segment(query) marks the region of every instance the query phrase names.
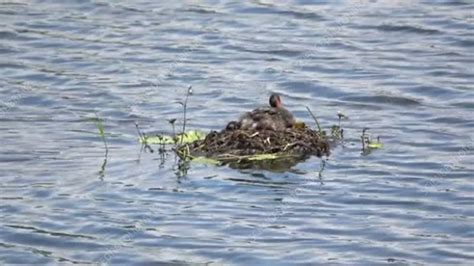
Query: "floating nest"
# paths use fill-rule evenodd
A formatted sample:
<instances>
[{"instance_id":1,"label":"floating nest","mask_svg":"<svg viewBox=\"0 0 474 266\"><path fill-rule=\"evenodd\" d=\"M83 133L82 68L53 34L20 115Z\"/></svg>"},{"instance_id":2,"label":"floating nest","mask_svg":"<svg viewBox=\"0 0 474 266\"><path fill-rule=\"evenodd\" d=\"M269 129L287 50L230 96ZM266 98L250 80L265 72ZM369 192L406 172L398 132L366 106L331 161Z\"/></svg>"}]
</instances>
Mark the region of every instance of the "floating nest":
<instances>
[{"instance_id":1,"label":"floating nest","mask_svg":"<svg viewBox=\"0 0 474 266\"><path fill-rule=\"evenodd\" d=\"M254 131L246 130L225 130L218 132L214 131L209 133L204 139L195 141L191 143L183 145L177 149L178 153L181 157L204 157L213 159L222 162L241 162L282 159L300 158L306 158L312 155L318 156L329 155L330 150L329 143L325 135L319 134L319 132L308 128L289 128L283 131L263 130Z\"/></svg>"}]
</instances>

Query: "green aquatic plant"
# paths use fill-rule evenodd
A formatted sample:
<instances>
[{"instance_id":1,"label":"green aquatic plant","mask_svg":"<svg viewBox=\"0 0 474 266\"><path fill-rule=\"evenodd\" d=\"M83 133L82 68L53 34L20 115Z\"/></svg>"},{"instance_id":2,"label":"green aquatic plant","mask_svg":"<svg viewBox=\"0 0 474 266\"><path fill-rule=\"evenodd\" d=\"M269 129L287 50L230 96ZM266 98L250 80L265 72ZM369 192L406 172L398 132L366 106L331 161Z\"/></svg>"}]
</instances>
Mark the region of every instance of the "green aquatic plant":
<instances>
[{"instance_id":1,"label":"green aquatic plant","mask_svg":"<svg viewBox=\"0 0 474 266\"><path fill-rule=\"evenodd\" d=\"M106 152L107 155L108 153L108 147L107 142L105 136L105 129L103 123L103 119L99 118L96 112L95 116L96 115L95 123L97 130L98 128L99 135L101 138L103 142Z\"/></svg>"},{"instance_id":2,"label":"green aquatic plant","mask_svg":"<svg viewBox=\"0 0 474 266\"><path fill-rule=\"evenodd\" d=\"M145 152L147 148L152 154L154 151L150 145L151 144L147 141L149 137L143 132L140 129L138 123L135 122L135 125L137 132L139 136L139 141L142 145L142 149L145 148Z\"/></svg>"},{"instance_id":3,"label":"green aquatic plant","mask_svg":"<svg viewBox=\"0 0 474 266\"><path fill-rule=\"evenodd\" d=\"M173 125L172 126L173 132L173 136L176 136L175 123L177 119L175 118L171 119L168 120L169 124Z\"/></svg>"},{"instance_id":4,"label":"green aquatic plant","mask_svg":"<svg viewBox=\"0 0 474 266\"><path fill-rule=\"evenodd\" d=\"M105 150L104 160L101 166L99 173L101 179L102 179L104 175L105 169L107 163L108 155L109 149L108 151L108 146L105 135L105 129L103 121L103 119L99 118L99 117L96 112L95 115L95 119L94 119L97 130L98 128L99 135L103 142Z\"/></svg>"},{"instance_id":5,"label":"green aquatic plant","mask_svg":"<svg viewBox=\"0 0 474 266\"><path fill-rule=\"evenodd\" d=\"M343 138L343 129L339 127L341 126L335 125L334 124L331 128L331 136L336 140L344 139Z\"/></svg>"},{"instance_id":6,"label":"green aquatic plant","mask_svg":"<svg viewBox=\"0 0 474 266\"><path fill-rule=\"evenodd\" d=\"M199 157L194 157L190 159L194 162L208 165L220 165L223 163L217 160L214 160L214 159L202 156L197 156Z\"/></svg>"},{"instance_id":7,"label":"green aquatic plant","mask_svg":"<svg viewBox=\"0 0 474 266\"><path fill-rule=\"evenodd\" d=\"M263 130L254 132L243 130L231 130L213 131L208 134L195 130L186 130L189 99L193 92L190 85L183 101L177 102L183 106L183 126L181 132L177 133L175 127L176 118L167 120L173 128L173 135L160 134L148 136L137 129L139 133L139 142L145 145L160 145L159 151L165 151L165 145L175 145L170 150L176 154L180 162L179 173L184 173L183 169L187 169L188 162L192 161L200 163L215 165L235 165L242 164L247 166L268 162L272 164L287 161L296 162L313 155L320 156L329 155L330 143L326 131L322 129L318 119L310 109L306 107L316 124L317 129L313 130L300 122L284 131L268 131ZM342 130L339 125L332 129L332 135L342 138Z\"/></svg>"},{"instance_id":8,"label":"green aquatic plant","mask_svg":"<svg viewBox=\"0 0 474 266\"><path fill-rule=\"evenodd\" d=\"M362 150L364 152L370 152L370 150L379 149L383 147L383 143L380 140L380 136L377 136L377 140L376 142L372 140L369 134L367 133L370 128L364 127L366 128L363 128L361 136Z\"/></svg>"},{"instance_id":9,"label":"green aquatic plant","mask_svg":"<svg viewBox=\"0 0 474 266\"><path fill-rule=\"evenodd\" d=\"M318 172L318 177L321 182L322 185L323 183L322 184L323 171L324 171L326 166L326 162L325 160L321 160L321 164L320 168Z\"/></svg>"},{"instance_id":10,"label":"green aquatic plant","mask_svg":"<svg viewBox=\"0 0 474 266\"><path fill-rule=\"evenodd\" d=\"M143 144L156 145L164 145L180 143L181 145L184 144L191 143L195 141L204 139L207 135L201 131L192 130L187 132L181 133L175 136L165 135L158 135L148 136L144 135L139 137L139 142Z\"/></svg>"},{"instance_id":11,"label":"green aquatic plant","mask_svg":"<svg viewBox=\"0 0 474 266\"><path fill-rule=\"evenodd\" d=\"M185 99L182 103L181 101L177 102L183 106L183 125L181 134L185 134L186 130L187 114L187 107L189 96L191 96L193 93L192 86L189 86L186 93ZM182 145L182 142L180 142L180 145Z\"/></svg>"},{"instance_id":12,"label":"green aquatic plant","mask_svg":"<svg viewBox=\"0 0 474 266\"><path fill-rule=\"evenodd\" d=\"M344 117L344 119L348 119L350 118L341 112L339 111L337 112L338 120L338 126L341 127L341 121Z\"/></svg>"},{"instance_id":13,"label":"green aquatic plant","mask_svg":"<svg viewBox=\"0 0 474 266\"><path fill-rule=\"evenodd\" d=\"M199 131L186 131L187 121L187 110L189 98L193 93L192 86L188 86L184 100L176 102L183 106L183 118L182 131L179 133L176 132L176 123L177 119L175 118L167 120L172 127L172 135L160 134L149 136L141 131L137 123L135 124L139 138L139 142L142 146L139 153L143 152L143 148L147 149L152 153L154 152L150 145L159 145L158 152L160 156L161 167L164 163L165 158L169 151L173 151L177 154L178 148L198 140L202 140L207 135ZM182 176L186 175L189 163L187 156L178 156L175 158L179 158L178 167L176 174ZM197 160L206 161L202 158L192 158ZM167 149L167 145L174 145L174 147Z\"/></svg>"},{"instance_id":14,"label":"green aquatic plant","mask_svg":"<svg viewBox=\"0 0 474 266\"><path fill-rule=\"evenodd\" d=\"M368 148L373 149L379 149L383 147L383 143L380 141L380 137L378 135L377 140L377 142L368 141L370 142L367 145Z\"/></svg>"},{"instance_id":15,"label":"green aquatic plant","mask_svg":"<svg viewBox=\"0 0 474 266\"><path fill-rule=\"evenodd\" d=\"M180 179L187 176L187 174L190 168L190 162L191 161L187 160L180 159L174 167L175 169L175 175L177 176L178 180L179 183L180 181Z\"/></svg>"},{"instance_id":16,"label":"green aquatic plant","mask_svg":"<svg viewBox=\"0 0 474 266\"><path fill-rule=\"evenodd\" d=\"M348 117L344 114L339 111L337 112L338 120L338 125L333 125L331 128L331 135L334 140L343 140L344 136L344 130L341 126L341 121L344 117L344 119L348 119Z\"/></svg>"},{"instance_id":17,"label":"green aquatic plant","mask_svg":"<svg viewBox=\"0 0 474 266\"><path fill-rule=\"evenodd\" d=\"M177 148L176 153L180 158L181 160L188 161L192 161L198 163L206 164L211 165L221 165L222 163L221 161L211 158L203 156L195 156L191 155L190 149L188 143L181 146L178 150Z\"/></svg>"}]
</instances>

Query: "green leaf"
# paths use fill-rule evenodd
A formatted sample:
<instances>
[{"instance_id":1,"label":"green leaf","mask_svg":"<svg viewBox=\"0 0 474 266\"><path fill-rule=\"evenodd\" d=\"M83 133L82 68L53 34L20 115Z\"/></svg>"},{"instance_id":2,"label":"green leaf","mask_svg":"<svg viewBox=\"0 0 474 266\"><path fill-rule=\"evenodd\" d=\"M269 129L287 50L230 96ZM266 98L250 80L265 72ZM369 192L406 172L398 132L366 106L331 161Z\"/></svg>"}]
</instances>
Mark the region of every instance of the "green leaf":
<instances>
[{"instance_id":1,"label":"green leaf","mask_svg":"<svg viewBox=\"0 0 474 266\"><path fill-rule=\"evenodd\" d=\"M203 157L205 156L200 156L198 157L190 157L193 162L202 163L202 164L211 165L220 165L221 163L220 161L212 159L213 158Z\"/></svg>"},{"instance_id":2,"label":"green leaf","mask_svg":"<svg viewBox=\"0 0 474 266\"><path fill-rule=\"evenodd\" d=\"M377 142L375 143L369 143L367 146L368 148L373 149L379 149L383 147L383 143Z\"/></svg>"},{"instance_id":3,"label":"green leaf","mask_svg":"<svg viewBox=\"0 0 474 266\"><path fill-rule=\"evenodd\" d=\"M179 134L176 139L177 142L180 143L191 143L198 140L203 140L206 136L207 135L200 131L188 131L183 134Z\"/></svg>"},{"instance_id":4,"label":"green leaf","mask_svg":"<svg viewBox=\"0 0 474 266\"><path fill-rule=\"evenodd\" d=\"M95 121L95 123L101 137L104 137L105 135L105 130L104 128L102 119L98 118L94 119Z\"/></svg>"}]
</instances>

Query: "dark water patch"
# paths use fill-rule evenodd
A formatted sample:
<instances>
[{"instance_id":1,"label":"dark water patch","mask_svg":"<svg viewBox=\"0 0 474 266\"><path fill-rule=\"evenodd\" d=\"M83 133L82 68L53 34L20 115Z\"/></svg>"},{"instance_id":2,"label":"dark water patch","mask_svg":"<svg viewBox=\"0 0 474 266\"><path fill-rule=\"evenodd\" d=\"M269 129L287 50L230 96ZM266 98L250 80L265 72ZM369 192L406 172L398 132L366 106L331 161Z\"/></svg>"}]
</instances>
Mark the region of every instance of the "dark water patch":
<instances>
[{"instance_id":1,"label":"dark water patch","mask_svg":"<svg viewBox=\"0 0 474 266\"><path fill-rule=\"evenodd\" d=\"M116 11L115 10L116 14L122 14L123 12L124 11L128 13L137 13L139 15L143 13L147 13L150 11L146 9L141 7L140 8L138 7L129 6L122 4L115 4L111 7L118 9L120 8L122 10ZM131 15L133 14L129 14Z\"/></svg>"},{"instance_id":2,"label":"dark water patch","mask_svg":"<svg viewBox=\"0 0 474 266\"><path fill-rule=\"evenodd\" d=\"M2 1L0 4L0 6L28 6L28 3L17 2L11 1Z\"/></svg>"},{"instance_id":3,"label":"dark water patch","mask_svg":"<svg viewBox=\"0 0 474 266\"><path fill-rule=\"evenodd\" d=\"M390 95L379 95L375 96L349 96L343 97L340 99L349 102L374 103L373 104L385 105L408 106L416 106L421 105L420 101L415 99L406 97Z\"/></svg>"},{"instance_id":4,"label":"dark water patch","mask_svg":"<svg viewBox=\"0 0 474 266\"><path fill-rule=\"evenodd\" d=\"M406 89L407 92L413 93L417 95L419 95L438 98L445 98L445 99L454 92L449 88L451 87L445 87L445 88L437 86L427 86L419 85L417 86L411 86Z\"/></svg>"},{"instance_id":5,"label":"dark water patch","mask_svg":"<svg viewBox=\"0 0 474 266\"><path fill-rule=\"evenodd\" d=\"M378 111L385 110L385 107L380 107L382 106L367 103L367 104L349 101L342 100L339 100L335 101L327 102L326 105L329 106L340 108L345 107L343 108L358 110L367 110Z\"/></svg>"},{"instance_id":6,"label":"dark water patch","mask_svg":"<svg viewBox=\"0 0 474 266\"><path fill-rule=\"evenodd\" d=\"M452 59L453 58L463 57L465 56L461 53L453 51L440 51L435 54L435 55L441 57L447 57Z\"/></svg>"},{"instance_id":7,"label":"dark water patch","mask_svg":"<svg viewBox=\"0 0 474 266\"><path fill-rule=\"evenodd\" d=\"M20 63L9 62L5 62L5 63L0 62L0 68L7 69L21 69L26 67L26 66Z\"/></svg>"},{"instance_id":8,"label":"dark water patch","mask_svg":"<svg viewBox=\"0 0 474 266\"><path fill-rule=\"evenodd\" d=\"M315 65L311 66L305 65L297 67L300 69L300 70L310 72L325 73L330 74L341 73L345 73L350 72L351 69L341 69L338 67ZM352 71L354 71L353 68Z\"/></svg>"},{"instance_id":9,"label":"dark water patch","mask_svg":"<svg viewBox=\"0 0 474 266\"><path fill-rule=\"evenodd\" d=\"M53 262L60 263L83 264L93 264L87 261L74 260L70 259L60 256L56 255L52 252L42 249L35 248L25 245L3 245L3 243L0 243L0 247L5 247L8 253L16 254L16 256L12 256L11 258L7 258L4 262L8 264L48 264Z\"/></svg>"},{"instance_id":10,"label":"dark water patch","mask_svg":"<svg viewBox=\"0 0 474 266\"><path fill-rule=\"evenodd\" d=\"M35 38L31 36L27 36L23 31L16 29L14 30L6 30L0 31L0 39L3 39L9 42L11 42L15 40L27 41L31 41L36 39Z\"/></svg>"},{"instance_id":11,"label":"dark water patch","mask_svg":"<svg viewBox=\"0 0 474 266\"><path fill-rule=\"evenodd\" d=\"M20 51L20 49L12 47L6 46L3 45L5 44L0 44L0 54L7 54L11 55L17 53L21 52Z\"/></svg>"},{"instance_id":12,"label":"dark water patch","mask_svg":"<svg viewBox=\"0 0 474 266\"><path fill-rule=\"evenodd\" d=\"M16 154L12 152L5 152L5 153L0 155L0 162L5 163L23 163L34 160L35 158L29 154Z\"/></svg>"},{"instance_id":13,"label":"dark water patch","mask_svg":"<svg viewBox=\"0 0 474 266\"><path fill-rule=\"evenodd\" d=\"M243 185L260 186L272 188L283 188L287 185L292 184L287 182L282 182L266 181L254 179L232 178L228 178L227 180L235 182Z\"/></svg>"},{"instance_id":14,"label":"dark water patch","mask_svg":"<svg viewBox=\"0 0 474 266\"><path fill-rule=\"evenodd\" d=\"M422 1L423 4L430 5L450 6L458 6L471 5L473 4L468 2L456 0L448 0L446 1Z\"/></svg>"},{"instance_id":15,"label":"dark water patch","mask_svg":"<svg viewBox=\"0 0 474 266\"><path fill-rule=\"evenodd\" d=\"M438 77L445 77L462 78L468 78L472 76L468 74L461 74L457 72L446 70L430 70L423 74L427 76Z\"/></svg>"},{"instance_id":16,"label":"dark water patch","mask_svg":"<svg viewBox=\"0 0 474 266\"><path fill-rule=\"evenodd\" d=\"M277 15L278 16L287 17L295 19L314 21L320 22L326 20L323 16L318 14L315 12L311 12L299 10L286 10L273 6L268 5L263 7L262 6L256 7L249 7L241 8L237 9L238 12L246 14L264 14L273 16Z\"/></svg>"},{"instance_id":17,"label":"dark water patch","mask_svg":"<svg viewBox=\"0 0 474 266\"><path fill-rule=\"evenodd\" d=\"M463 125L464 124L471 122L470 118L454 117L435 117L437 118L433 118L426 121L429 122L436 123L440 123L454 126L457 124Z\"/></svg>"},{"instance_id":18,"label":"dark water patch","mask_svg":"<svg viewBox=\"0 0 474 266\"><path fill-rule=\"evenodd\" d=\"M213 9L211 9L206 7L196 6L192 6L194 7L190 7L183 10L186 12L187 12L199 14L218 14L219 12Z\"/></svg>"},{"instance_id":19,"label":"dark water patch","mask_svg":"<svg viewBox=\"0 0 474 266\"><path fill-rule=\"evenodd\" d=\"M310 20L314 21L321 22L326 20L323 16L318 14L314 12L304 12L298 11L284 10L280 10L275 13L277 14L285 16L288 16L297 19Z\"/></svg>"},{"instance_id":20,"label":"dark water patch","mask_svg":"<svg viewBox=\"0 0 474 266\"><path fill-rule=\"evenodd\" d=\"M231 45L224 45L223 48L236 51L249 53L258 55L262 54L269 55L273 55L287 57L297 57L301 55L303 53L300 51L285 49L260 49L262 50L257 49L253 49L239 46Z\"/></svg>"},{"instance_id":21,"label":"dark water patch","mask_svg":"<svg viewBox=\"0 0 474 266\"><path fill-rule=\"evenodd\" d=\"M474 47L474 40L472 39L459 39L455 41L454 40L452 44L460 47L470 48Z\"/></svg>"},{"instance_id":22,"label":"dark water patch","mask_svg":"<svg viewBox=\"0 0 474 266\"><path fill-rule=\"evenodd\" d=\"M11 40L13 40L17 38L18 36L14 31L6 30L0 30L0 39Z\"/></svg>"},{"instance_id":23,"label":"dark water patch","mask_svg":"<svg viewBox=\"0 0 474 266\"><path fill-rule=\"evenodd\" d=\"M11 230L13 231L6 235L4 239L11 243L22 245L33 246L38 245L42 245L46 247L64 249L68 247L70 248L75 246L83 248L87 250L93 250L100 247L102 246L91 241L85 242L75 241L71 240L67 241L56 241L59 236L55 236L43 234L38 234L37 232L31 233L32 232L27 233L21 232L24 230ZM64 235L59 237L64 240Z\"/></svg>"},{"instance_id":24,"label":"dark water patch","mask_svg":"<svg viewBox=\"0 0 474 266\"><path fill-rule=\"evenodd\" d=\"M467 101L452 103L450 103L450 106L456 107L464 109L474 109L474 100L472 101Z\"/></svg>"},{"instance_id":25,"label":"dark water patch","mask_svg":"<svg viewBox=\"0 0 474 266\"><path fill-rule=\"evenodd\" d=\"M239 12L239 13L250 14L272 14L274 13L276 9L272 6L257 6L259 7L254 6L250 7L246 6L247 7L240 7L235 10Z\"/></svg>"},{"instance_id":26,"label":"dark water patch","mask_svg":"<svg viewBox=\"0 0 474 266\"><path fill-rule=\"evenodd\" d=\"M121 41L110 39L105 39L96 37L92 34L85 37L81 36L81 35L60 33L47 30L28 29L27 26L17 30L17 32L22 33L22 36L26 35L30 36L31 35L35 37L25 37L28 38L32 38L29 40L38 41L38 36L41 41L45 37L49 38L53 38L75 42L81 42L87 44L86 47L93 51L98 49L103 50L108 47L100 45L115 45L131 47L136 46L141 46L136 42L132 42L127 40ZM51 45L64 46L61 42L51 42Z\"/></svg>"},{"instance_id":27,"label":"dark water patch","mask_svg":"<svg viewBox=\"0 0 474 266\"><path fill-rule=\"evenodd\" d=\"M208 32L205 31L196 29L192 29L174 28L168 28L166 29L165 29L160 30L165 33L169 33L173 34L174 33L178 33L179 35L183 35L183 39L186 36L200 36Z\"/></svg>"},{"instance_id":28,"label":"dark water patch","mask_svg":"<svg viewBox=\"0 0 474 266\"><path fill-rule=\"evenodd\" d=\"M323 97L326 98L337 99L340 95L344 94L339 90L335 88L322 85L317 82L310 82L290 81L285 82L278 83L278 87L288 90L292 91L293 93L297 93L309 95L315 99Z\"/></svg>"},{"instance_id":29,"label":"dark water patch","mask_svg":"<svg viewBox=\"0 0 474 266\"><path fill-rule=\"evenodd\" d=\"M357 45L354 43L342 41L329 41L327 42L323 42L318 44L318 47L323 46L327 46L327 49L341 50L348 51L346 50L353 51L358 51L363 52L367 49L362 46Z\"/></svg>"},{"instance_id":30,"label":"dark water patch","mask_svg":"<svg viewBox=\"0 0 474 266\"><path fill-rule=\"evenodd\" d=\"M373 26L369 26L366 28L370 28L385 32L395 32L408 33L412 33L430 35L440 34L442 33L440 30L432 29L425 28L421 26L402 25L388 24L381 24L383 25Z\"/></svg>"},{"instance_id":31,"label":"dark water patch","mask_svg":"<svg viewBox=\"0 0 474 266\"><path fill-rule=\"evenodd\" d=\"M36 228L35 227L19 225L8 225L8 224L4 226L6 226L11 228L24 230L29 231L40 234L45 234L58 237L75 238L82 238L94 240L96 238L88 236L59 232L50 231Z\"/></svg>"}]
</instances>

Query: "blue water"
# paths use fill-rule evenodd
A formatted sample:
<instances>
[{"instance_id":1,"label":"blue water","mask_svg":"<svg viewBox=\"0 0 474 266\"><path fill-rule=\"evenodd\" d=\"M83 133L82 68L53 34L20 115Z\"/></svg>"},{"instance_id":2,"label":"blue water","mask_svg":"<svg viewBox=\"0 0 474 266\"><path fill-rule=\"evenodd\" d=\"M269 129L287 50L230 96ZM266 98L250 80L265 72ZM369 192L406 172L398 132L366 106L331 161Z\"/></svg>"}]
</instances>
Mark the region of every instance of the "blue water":
<instances>
[{"instance_id":1,"label":"blue water","mask_svg":"<svg viewBox=\"0 0 474 266\"><path fill-rule=\"evenodd\" d=\"M145 264L149 263L271 265L300 264L465 264L474 261L474 121L474 2L466 0L408 1L269 1L48 1L1 0L0 4L0 264L19 263ZM336 123L338 110L351 118L342 122L346 139L328 158L311 158L285 171L244 170L193 163L187 169L178 168L175 156L140 151L134 122L145 132L172 133L168 120L176 117L181 124L182 109L179 104L190 84L194 92L189 101L187 128L207 131L220 129L243 112L265 104L271 91L280 93L287 108L308 125L314 125L305 107L313 109L325 129ZM361 152L360 133L365 126L374 137L380 136L385 147L368 153ZM103 118L110 152L104 165L104 147L93 120L97 115Z\"/></svg>"}]
</instances>

